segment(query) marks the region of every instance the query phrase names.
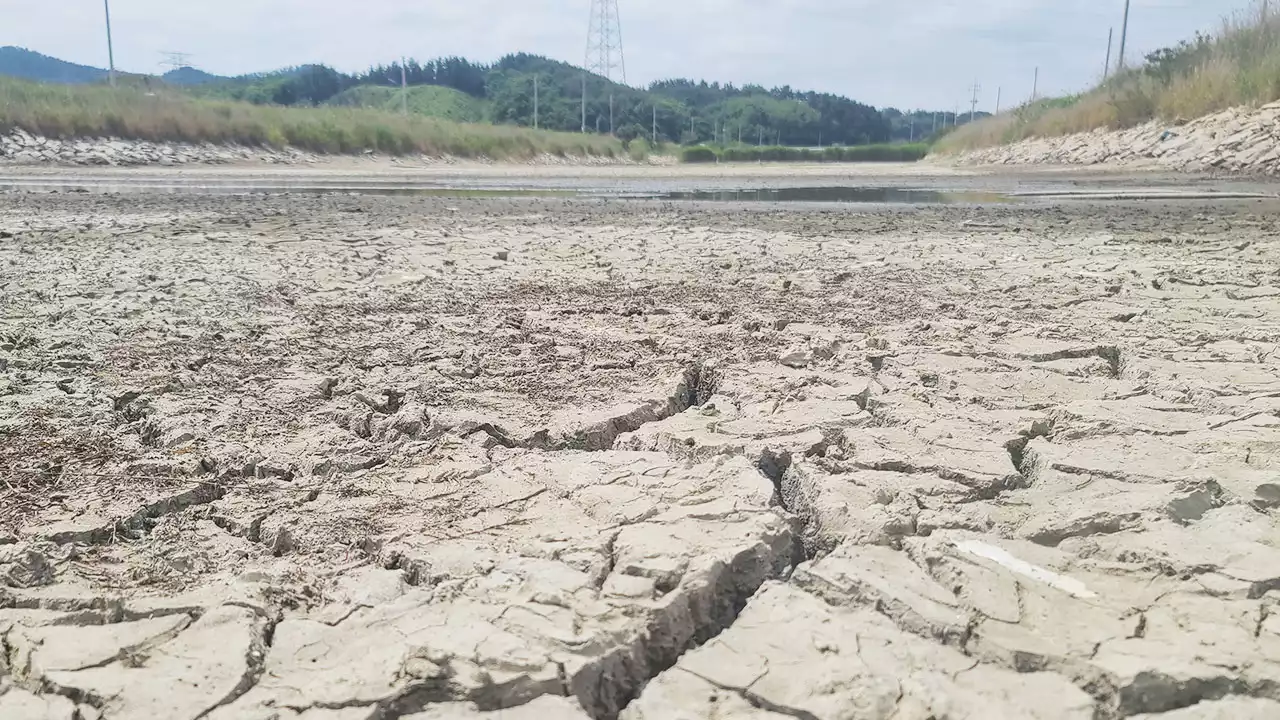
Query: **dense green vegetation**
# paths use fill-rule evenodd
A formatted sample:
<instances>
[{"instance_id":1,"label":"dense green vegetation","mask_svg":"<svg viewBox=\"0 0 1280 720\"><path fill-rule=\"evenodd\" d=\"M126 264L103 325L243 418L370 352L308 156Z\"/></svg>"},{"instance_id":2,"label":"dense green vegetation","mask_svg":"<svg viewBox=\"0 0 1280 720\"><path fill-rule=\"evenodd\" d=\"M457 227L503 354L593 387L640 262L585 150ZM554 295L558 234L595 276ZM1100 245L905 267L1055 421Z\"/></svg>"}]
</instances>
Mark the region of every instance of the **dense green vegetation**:
<instances>
[{"instance_id":1,"label":"dense green vegetation","mask_svg":"<svg viewBox=\"0 0 1280 720\"><path fill-rule=\"evenodd\" d=\"M1260 3L1254 9L1226 19L1217 35L1197 34L1195 38L1148 54L1143 64L1115 74L1093 90L1078 95L1041 100L960 129L940 142L938 148L945 153L1015 142L1024 138L1062 135L1102 128L1122 129L1155 119L1179 122L1235 106L1264 103L1280 99L1280 15Z\"/></svg>"},{"instance_id":2,"label":"dense green vegetation","mask_svg":"<svg viewBox=\"0 0 1280 720\"><path fill-rule=\"evenodd\" d=\"M585 125L589 131L614 134L625 140L657 134L660 141L737 140L784 145L859 144L891 141L893 125L874 108L836 95L797 92L788 87L772 89L680 80L657 82L644 90L586 75ZM348 76L319 64L208 84L197 89L201 94L262 104L321 105L355 87L395 87L404 79L411 86L449 87L484 103L486 116L494 122L534 126L534 84L538 90L538 126L563 131L579 131L583 125L583 71L569 64L534 55L518 54L505 56L492 65L479 65L458 57L422 63L407 61L402 71L399 63L372 68L367 72Z\"/></svg>"},{"instance_id":3,"label":"dense green vegetation","mask_svg":"<svg viewBox=\"0 0 1280 720\"><path fill-rule=\"evenodd\" d=\"M923 143L913 144L887 144L815 149L775 146L730 145L721 147L702 145L684 148L681 152L681 161L687 163L744 162L815 162L820 163L843 162L915 162L926 156L930 147Z\"/></svg>"},{"instance_id":4,"label":"dense green vegetation","mask_svg":"<svg viewBox=\"0 0 1280 720\"><path fill-rule=\"evenodd\" d=\"M477 123L486 121L486 107L484 102L451 88L436 86L417 86L409 88L406 94L395 88L364 85L350 88L339 93L327 101L328 106L366 108L397 112L407 107L412 114L461 122Z\"/></svg>"},{"instance_id":5,"label":"dense green vegetation","mask_svg":"<svg viewBox=\"0 0 1280 720\"><path fill-rule=\"evenodd\" d=\"M281 147L286 145L322 153L353 153L370 150L394 154L419 153L520 160L541 154L618 157L625 153L621 142L607 136L560 133L505 126L457 123L433 118L366 109L344 108L304 108L255 105L243 102L196 98L176 90L157 90L126 84L114 89L101 85L53 86L0 77L0 134L18 128L54 138L109 137L162 141L232 143Z\"/></svg>"},{"instance_id":6,"label":"dense green vegetation","mask_svg":"<svg viewBox=\"0 0 1280 720\"><path fill-rule=\"evenodd\" d=\"M928 136L936 115L944 125L955 120L953 113L918 112L910 117L893 108L882 111L837 95L747 85L742 87L680 79L657 82L642 90L587 74L585 117L586 130L613 134L624 140L655 135L660 142L710 142L808 146L850 145L917 140ZM455 57L421 63L413 60L374 67L363 73L345 74L321 65L310 65L269 73L207 82L191 90L206 97L247 101L256 104L296 105L355 104L392 109L391 95L404 79L411 88L434 87L451 88L475 100L474 105L455 102L447 109L434 102L410 103L412 109L429 115L463 119L483 118L495 123L534 126L534 84L539 98L537 124L546 129L577 132L583 128L584 72L573 65L530 54L511 54L488 66Z\"/></svg>"}]
</instances>

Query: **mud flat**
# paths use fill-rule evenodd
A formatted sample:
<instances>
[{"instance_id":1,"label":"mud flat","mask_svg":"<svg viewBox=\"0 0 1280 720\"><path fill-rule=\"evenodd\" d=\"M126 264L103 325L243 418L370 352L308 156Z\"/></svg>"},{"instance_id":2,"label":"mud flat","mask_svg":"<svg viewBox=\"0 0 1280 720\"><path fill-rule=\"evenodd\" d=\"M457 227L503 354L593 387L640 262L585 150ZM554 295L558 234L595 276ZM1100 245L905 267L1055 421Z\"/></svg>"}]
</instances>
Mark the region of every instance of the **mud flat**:
<instances>
[{"instance_id":1,"label":"mud flat","mask_svg":"<svg viewBox=\"0 0 1280 720\"><path fill-rule=\"evenodd\" d=\"M717 205L560 199L7 193L0 197L0 711L4 720L438 720L614 720L1239 719L1280 717L1280 416L1280 247L1276 201L1086 202L904 208Z\"/></svg>"}]
</instances>

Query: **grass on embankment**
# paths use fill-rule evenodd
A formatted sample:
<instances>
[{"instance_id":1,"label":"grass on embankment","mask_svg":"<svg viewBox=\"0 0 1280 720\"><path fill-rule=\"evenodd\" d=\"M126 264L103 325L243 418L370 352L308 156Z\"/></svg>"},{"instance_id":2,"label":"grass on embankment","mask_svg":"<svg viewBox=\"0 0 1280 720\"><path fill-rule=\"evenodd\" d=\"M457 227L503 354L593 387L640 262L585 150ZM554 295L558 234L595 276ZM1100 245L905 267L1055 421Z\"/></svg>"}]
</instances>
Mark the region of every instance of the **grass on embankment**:
<instances>
[{"instance_id":1,"label":"grass on embankment","mask_svg":"<svg viewBox=\"0 0 1280 720\"><path fill-rule=\"evenodd\" d=\"M1280 11L1274 8L1268 17L1260 5L1224 20L1221 28L1215 35L1198 35L1196 39L1150 54L1144 64L1113 76L1100 86L1081 95L1036 101L1009 112L961 127L941 140L935 149L947 153L1006 144L1033 137L1052 137L1103 128L1122 129L1156 119L1174 122L1188 120L1237 106L1263 104L1280 99Z\"/></svg>"},{"instance_id":2,"label":"grass on embankment","mask_svg":"<svg viewBox=\"0 0 1280 720\"><path fill-rule=\"evenodd\" d=\"M407 94L399 88L364 85L350 88L336 95L324 104L328 106L372 109L399 113L406 105L409 112L418 115L466 123L480 123L486 120L486 102L449 87L426 85L409 87Z\"/></svg>"},{"instance_id":3,"label":"grass on embankment","mask_svg":"<svg viewBox=\"0 0 1280 720\"><path fill-rule=\"evenodd\" d=\"M359 108L297 108L255 105L241 102L197 99L167 88L150 92L141 87L125 87L44 85L0 77L0 134L19 128L35 134L64 139L100 137L194 143L233 143L250 146L291 147L319 153L357 153L369 150L396 155L417 154L520 159L541 155L621 157L626 153L621 142L608 136L539 131L511 126L457 123L439 119Z\"/></svg>"},{"instance_id":4,"label":"grass on embankment","mask_svg":"<svg viewBox=\"0 0 1280 720\"><path fill-rule=\"evenodd\" d=\"M730 146L726 147L698 146L685 148L681 154L681 161L687 163L744 162L811 162L823 163L846 162L915 162L928 155L929 146L925 143L912 144L890 145L885 144L814 149L781 147Z\"/></svg>"}]
</instances>

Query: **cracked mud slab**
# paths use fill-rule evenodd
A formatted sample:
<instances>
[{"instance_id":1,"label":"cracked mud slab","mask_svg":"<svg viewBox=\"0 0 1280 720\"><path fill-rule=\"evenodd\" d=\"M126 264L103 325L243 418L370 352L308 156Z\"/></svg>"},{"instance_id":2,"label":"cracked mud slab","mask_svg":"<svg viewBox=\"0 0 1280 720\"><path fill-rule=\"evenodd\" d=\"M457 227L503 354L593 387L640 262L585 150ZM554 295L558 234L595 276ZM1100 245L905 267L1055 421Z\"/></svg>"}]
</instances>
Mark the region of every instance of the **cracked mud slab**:
<instances>
[{"instance_id":1,"label":"cracked mud slab","mask_svg":"<svg viewBox=\"0 0 1280 720\"><path fill-rule=\"evenodd\" d=\"M0 714L2 719L344 720L543 719L1203 719L1280 717L1280 454L1280 279L1272 204L1254 202L1040 205L843 212L554 201L344 197L131 197L7 194L0 203Z\"/></svg>"}]
</instances>

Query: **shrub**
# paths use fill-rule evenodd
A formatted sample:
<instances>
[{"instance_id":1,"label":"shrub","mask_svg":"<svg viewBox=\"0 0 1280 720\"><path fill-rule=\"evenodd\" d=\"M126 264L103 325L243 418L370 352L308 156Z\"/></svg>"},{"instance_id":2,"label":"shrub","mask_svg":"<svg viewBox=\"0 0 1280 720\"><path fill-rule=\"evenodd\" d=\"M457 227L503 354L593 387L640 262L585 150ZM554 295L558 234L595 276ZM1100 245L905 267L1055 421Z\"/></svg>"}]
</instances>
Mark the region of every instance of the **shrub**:
<instances>
[{"instance_id":1,"label":"shrub","mask_svg":"<svg viewBox=\"0 0 1280 720\"><path fill-rule=\"evenodd\" d=\"M908 145L874 145L843 147L833 147L817 150L779 146L760 147L740 145L727 147L717 152L709 148L702 147L686 148L682 157L683 162L714 162L716 157L723 162L912 162L926 157L929 147L921 143ZM692 151L697 151L697 155L708 159L688 159Z\"/></svg>"},{"instance_id":2,"label":"shrub","mask_svg":"<svg viewBox=\"0 0 1280 720\"><path fill-rule=\"evenodd\" d=\"M642 137L638 137L628 142L627 147L628 154L632 161L639 163L647 161L651 152L650 143Z\"/></svg>"},{"instance_id":3,"label":"shrub","mask_svg":"<svg viewBox=\"0 0 1280 720\"><path fill-rule=\"evenodd\" d=\"M686 147L681 154L681 161L685 163L717 163L719 159L714 149L704 146Z\"/></svg>"}]
</instances>

